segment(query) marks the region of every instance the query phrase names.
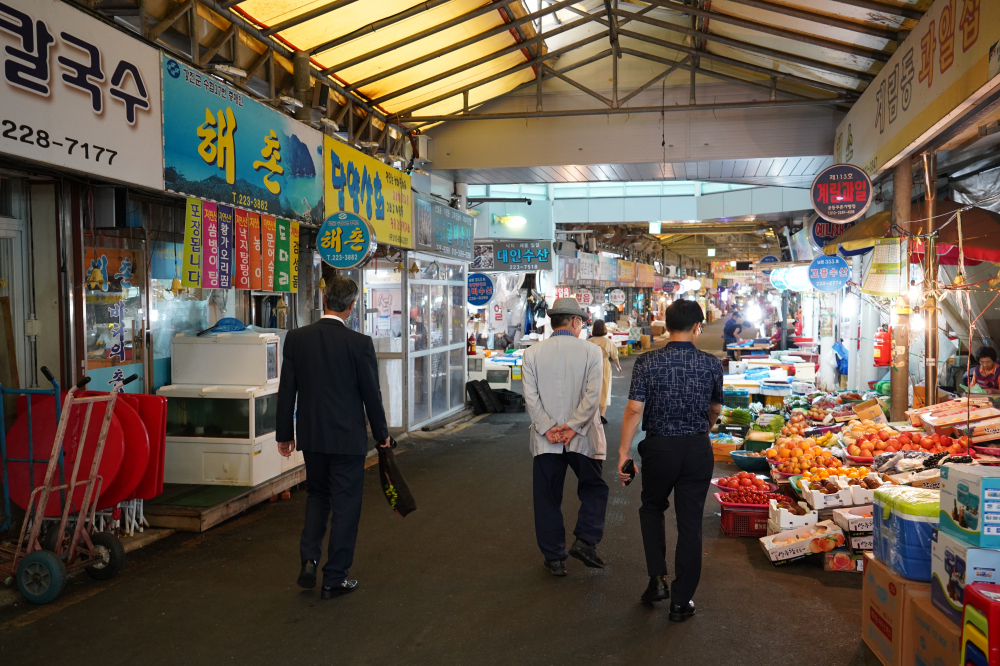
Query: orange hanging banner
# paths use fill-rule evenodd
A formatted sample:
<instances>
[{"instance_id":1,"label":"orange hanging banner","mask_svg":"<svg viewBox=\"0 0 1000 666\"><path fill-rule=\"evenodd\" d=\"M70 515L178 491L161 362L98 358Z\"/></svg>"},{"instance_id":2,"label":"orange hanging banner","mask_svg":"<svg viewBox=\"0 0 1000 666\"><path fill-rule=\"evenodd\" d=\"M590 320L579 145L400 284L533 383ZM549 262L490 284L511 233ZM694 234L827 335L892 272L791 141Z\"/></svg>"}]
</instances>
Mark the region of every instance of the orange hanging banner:
<instances>
[{"instance_id":1,"label":"orange hanging banner","mask_svg":"<svg viewBox=\"0 0 1000 666\"><path fill-rule=\"evenodd\" d=\"M267 216L262 216L262 266L263 270L261 290L266 291L274 291L275 263L276 235L276 221L275 217Z\"/></svg>"}]
</instances>

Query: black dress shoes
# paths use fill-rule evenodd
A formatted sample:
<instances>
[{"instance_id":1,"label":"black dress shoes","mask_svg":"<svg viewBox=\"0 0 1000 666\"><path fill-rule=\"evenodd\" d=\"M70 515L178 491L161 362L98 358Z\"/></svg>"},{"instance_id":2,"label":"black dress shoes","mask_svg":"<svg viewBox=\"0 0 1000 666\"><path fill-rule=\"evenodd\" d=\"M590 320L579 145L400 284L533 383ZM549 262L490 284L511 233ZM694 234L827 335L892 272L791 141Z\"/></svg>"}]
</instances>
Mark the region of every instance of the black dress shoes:
<instances>
[{"instance_id":1,"label":"black dress shoes","mask_svg":"<svg viewBox=\"0 0 1000 666\"><path fill-rule=\"evenodd\" d=\"M321 594L321 599L327 600L350 593L357 589L359 583L355 580L345 580L339 586L331 587L333 588L323 587Z\"/></svg>"},{"instance_id":2,"label":"black dress shoes","mask_svg":"<svg viewBox=\"0 0 1000 666\"><path fill-rule=\"evenodd\" d=\"M544 568L554 576L561 577L565 577L567 573L565 564L565 560L545 560L543 564Z\"/></svg>"},{"instance_id":3,"label":"black dress shoes","mask_svg":"<svg viewBox=\"0 0 1000 666\"><path fill-rule=\"evenodd\" d=\"M682 605L671 602L670 606L668 620L675 622L682 622L695 614L695 605L693 601L689 601L686 605Z\"/></svg>"},{"instance_id":4,"label":"black dress shoes","mask_svg":"<svg viewBox=\"0 0 1000 666\"><path fill-rule=\"evenodd\" d=\"M317 572L317 563L311 560L307 560L302 563L302 567L297 582L298 586L302 588L311 589L316 586Z\"/></svg>"},{"instance_id":5,"label":"black dress shoes","mask_svg":"<svg viewBox=\"0 0 1000 666\"><path fill-rule=\"evenodd\" d=\"M665 576L655 576L650 578L649 583L641 598L641 602L647 603L651 603L669 599L669 586Z\"/></svg>"},{"instance_id":6,"label":"black dress shoes","mask_svg":"<svg viewBox=\"0 0 1000 666\"><path fill-rule=\"evenodd\" d=\"M604 568L606 565L602 558L597 554L596 546L591 545L577 538L574 543L568 554L583 562L587 567L594 568Z\"/></svg>"}]
</instances>

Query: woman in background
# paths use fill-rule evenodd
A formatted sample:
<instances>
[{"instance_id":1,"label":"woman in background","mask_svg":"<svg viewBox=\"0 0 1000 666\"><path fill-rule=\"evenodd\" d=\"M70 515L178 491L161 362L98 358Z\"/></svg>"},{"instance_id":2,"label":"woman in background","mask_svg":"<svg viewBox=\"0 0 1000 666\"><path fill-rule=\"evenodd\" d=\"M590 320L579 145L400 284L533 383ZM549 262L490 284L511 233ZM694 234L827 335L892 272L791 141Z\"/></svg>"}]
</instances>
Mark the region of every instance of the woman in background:
<instances>
[{"instance_id":1,"label":"woman in background","mask_svg":"<svg viewBox=\"0 0 1000 666\"><path fill-rule=\"evenodd\" d=\"M977 354L979 365L971 370L966 382L969 387L975 386L988 391L996 391L1000 386L1000 367L997 363L997 352L991 347L982 347Z\"/></svg>"},{"instance_id":2,"label":"woman in background","mask_svg":"<svg viewBox=\"0 0 1000 666\"><path fill-rule=\"evenodd\" d=\"M600 347L604 353L604 360L602 390L600 401L602 423L608 424L605 414L611 400L612 361L621 373L617 346L607 335L605 320L598 319L593 322L592 335L589 341Z\"/></svg>"}]
</instances>

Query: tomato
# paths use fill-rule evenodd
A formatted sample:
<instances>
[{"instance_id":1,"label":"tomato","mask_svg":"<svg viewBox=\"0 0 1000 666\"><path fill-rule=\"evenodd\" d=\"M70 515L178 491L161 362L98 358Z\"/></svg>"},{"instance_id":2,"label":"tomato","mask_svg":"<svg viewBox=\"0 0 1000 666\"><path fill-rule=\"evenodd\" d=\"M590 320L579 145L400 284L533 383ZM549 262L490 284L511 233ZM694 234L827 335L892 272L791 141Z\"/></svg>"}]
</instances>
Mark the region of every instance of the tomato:
<instances>
[{"instance_id":1,"label":"tomato","mask_svg":"<svg viewBox=\"0 0 1000 666\"><path fill-rule=\"evenodd\" d=\"M734 489L738 489L740 486L740 482L737 480L730 480L727 484L728 487Z\"/></svg>"},{"instance_id":2,"label":"tomato","mask_svg":"<svg viewBox=\"0 0 1000 666\"><path fill-rule=\"evenodd\" d=\"M745 471L741 471L743 472L739 472L736 476L740 479L745 479L750 478L751 475L747 472Z\"/></svg>"},{"instance_id":3,"label":"tomato","mask_svg":"<svg viewBox=\"0 0 1000 666\"><path fill-rule=\"evenodd\" d=\"M740 480L739 484L743 487L751 487L754 485L753 484L752 480L748 478L745 478Z\"/></svg>"}]
</instances>

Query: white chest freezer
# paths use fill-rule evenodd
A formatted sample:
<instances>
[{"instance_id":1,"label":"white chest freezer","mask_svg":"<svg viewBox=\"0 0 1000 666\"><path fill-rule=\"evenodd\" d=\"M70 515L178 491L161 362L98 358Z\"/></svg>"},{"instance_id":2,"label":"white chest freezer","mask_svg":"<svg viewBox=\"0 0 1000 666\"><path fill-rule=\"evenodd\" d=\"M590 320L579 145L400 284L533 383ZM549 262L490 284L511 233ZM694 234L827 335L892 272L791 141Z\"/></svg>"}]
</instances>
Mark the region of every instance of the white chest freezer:
<instances>
[{"instance_id":1,"label":"white chest freezer","mask_svg":"<svg viewBox=\"0 0 1000 666\"><path fill-rule=\"evenodd\" d=\"M278 385L274 384L262 386L207 385L175 384L162 387L156 392L168 399L164 483L255 486L303 463L302 453L296 450L290 458L284 458L278 453L275 435Z\"/></svg>"},{"instance_id":2,"label":"white chest freezer","mask_svg":"<svg viewBox=\"0 0 1000 666\"><path fill-rule=\"evenodd\" d=\"M264 386L278 383L280 375L280 337L272 333L249 330L239 332L211 334L200 337L188 334L178 334L172 339L171 380L173 384L212 386L216 385L251 386Z\"/></svg>"}]
</instances>

